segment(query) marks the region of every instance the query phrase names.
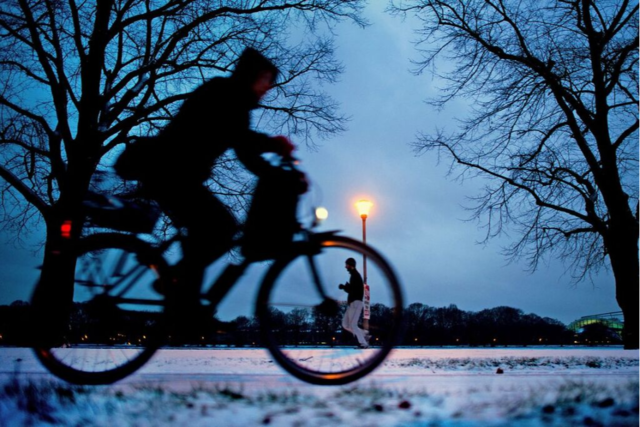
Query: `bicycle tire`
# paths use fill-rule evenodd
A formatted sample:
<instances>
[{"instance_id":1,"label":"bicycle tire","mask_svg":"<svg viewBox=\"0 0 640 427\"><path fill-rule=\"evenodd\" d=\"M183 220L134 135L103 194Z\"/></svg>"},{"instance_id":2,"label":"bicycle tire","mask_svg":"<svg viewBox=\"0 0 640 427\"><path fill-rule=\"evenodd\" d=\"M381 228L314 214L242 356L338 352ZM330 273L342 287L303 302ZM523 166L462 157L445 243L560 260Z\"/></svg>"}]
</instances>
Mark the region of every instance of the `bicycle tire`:
<instances>
[{"instance_id":1,"label":"bicycle tire","mask_svg":"<svg viewBox=\"0 0 640 427\"><path fill-rule=\"evenodd\" d=\"M276 362L289 373L301 380L318 385L342 385L364 377L382 364L402 336L403 297L399 280L389 263L374 249L356 240L327 233L314 236L311 244L303 244L289 256L276 260L266 274L258 294L256 305L256 313L259 320L262 341ZM337 311L327 307L339 298L346 299L346 294L338 289L337 275L346 280L349 274L342 268L347 258L362 259L363 254L367 256L368 280L371 290L371 315L369 320L370 348L364 350L353 348L357 343L353 336L340 328L344 306ZM313 274L308 261L309 257L314 260L324 290L331 298L322 302L320 295L313 290Z\"/></svg>"},{"instance_id":2,"label":"bicycle tire","mask_svg":"<svg viewBox=\"0 0 640 427\"><path fill-rule=\"evenodd\" d=\"M75 246L76 258L73 298L68 310L62 309L60 329L44 343L36 343L33 349L40 362L53 374L69 383L87 385L111 384L133 373L147 362L162 344L165 335L164 324L164 296L160 293L151 291L145 282L158 281L167 271L167 265L161 255L148 244L132 235L101 233L82 238ZM49 292L41 280L34 293L34 300L39 292ZM38 303L43 304L41 296Z\"/></svg>"}]
</instances>

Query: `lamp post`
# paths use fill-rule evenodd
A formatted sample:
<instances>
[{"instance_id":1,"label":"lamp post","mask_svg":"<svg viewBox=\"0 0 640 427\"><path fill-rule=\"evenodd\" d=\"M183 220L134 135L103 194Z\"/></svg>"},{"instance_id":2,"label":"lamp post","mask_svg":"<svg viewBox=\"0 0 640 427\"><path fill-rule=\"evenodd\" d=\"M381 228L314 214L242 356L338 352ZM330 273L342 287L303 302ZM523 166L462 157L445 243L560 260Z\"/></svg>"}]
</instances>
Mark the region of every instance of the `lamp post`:
<instances>
[{"instance_id":1,"label":"lamp post","mask_svg":"<svg viewBox=\"0 0 640 427\"><path fill-rule=\"evenodd\" d=\"M366 220L368 217L369 212L373 204L367 200L360 200L355 204L362 219L362 223L363 243L366 243ZM364 283L367 283L367 272L366 255L363 255L363 279Z\"/></svg>"},{"instance_id":2,"label":"lamp post","mask_svg":"<svg viewBox=\"0 0 640 427\"><path fill-rule=\"evenodd\" d=\"M364 289L363 302L364 306L363 315L363 329L369 331L370 305L370 289L368 283L366 254L363 254L363 275ZM368 218L369 212L373 204L367 200L360 200L355 204L362 220L363 241L366 245L366 219Z\"/></svg>"}]
</instances>

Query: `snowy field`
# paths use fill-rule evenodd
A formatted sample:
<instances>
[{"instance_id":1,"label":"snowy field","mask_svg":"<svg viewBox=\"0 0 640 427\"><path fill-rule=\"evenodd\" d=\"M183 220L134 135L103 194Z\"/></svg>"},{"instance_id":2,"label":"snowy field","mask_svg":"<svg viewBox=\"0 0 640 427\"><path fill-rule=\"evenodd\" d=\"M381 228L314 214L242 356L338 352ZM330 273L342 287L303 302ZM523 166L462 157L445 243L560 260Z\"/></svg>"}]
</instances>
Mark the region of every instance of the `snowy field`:
<instances>
[{"instance_id":1,"label":"snowy field","mask_svg":"<svg viewBox=\"0 0 640 427\"><path fill-rule=\"evenodd\" d=\"M292 378L272 362L267 352L260 349L163 349L138 373L112 386L86 387L71 386L49 375L39 364L29 349L0 348L0 426L62 425L67 426L248 426L259 425L282 426L630 426L638 426L639 373L638 352L612 348L590 348L396 349L380 369L364 379L342 387L312 386Z\"/></svg>"}]
</instances>

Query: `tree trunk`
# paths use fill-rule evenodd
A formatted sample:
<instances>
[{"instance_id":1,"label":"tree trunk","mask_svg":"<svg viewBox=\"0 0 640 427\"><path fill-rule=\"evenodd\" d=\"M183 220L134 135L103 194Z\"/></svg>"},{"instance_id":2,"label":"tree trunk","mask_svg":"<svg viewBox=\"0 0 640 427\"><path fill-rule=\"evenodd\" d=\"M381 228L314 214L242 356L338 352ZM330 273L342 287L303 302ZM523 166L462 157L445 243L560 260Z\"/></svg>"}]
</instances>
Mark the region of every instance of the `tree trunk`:
<instances>
[{"instance_id":1,"label":"tree trunk","mask_svg":"<svg viewBox=\"0 0 640 427\"><path fill-rule=\"evenodd\" d=\"M608 250L616 285L616 298L624 317L623 340L625 349L639 349L639 343L639 285L638 280L640 275L638 252L638 225L633 221L633 225L629 227L612 228L608 241L605 241ZM632 233L635 228L636 232Z\"/></svg>"},{"instance_id":2,"label":"tree trunk","mask_svg":"<svg viewBox=\"0 0 640 427\"><path fill-rule=\"evenodd\" d=\"M31 332L36 344L42 346L56 346L64 343L64 335L68 327L69 315L73 305L74 283L74 276L76 264L76 242L81 235L84 222L84 215L81 204L88 187L91 174L85 174L86 178L79 174L75 174L75 179L68 180L65 190L58 203L45 220L47 228L44 257L40 279L32 298Z\"/></svg>"},{"instance_id":3,"label":"tree trunk","mask_svg":"<svg viewBox=\"0 0 640 427\"><path fill-rule=\"evenodd\" d=\"M32 297L31 334L36 345L43 346L56 346L62 344L69 314L72 307L74 283L75 262L76 258L72 250L72 239L62 236L61 228L64 220L57 214L55 219L47 220L47 233L43 263L40 279Z\"/></svg>"}]
</instances>

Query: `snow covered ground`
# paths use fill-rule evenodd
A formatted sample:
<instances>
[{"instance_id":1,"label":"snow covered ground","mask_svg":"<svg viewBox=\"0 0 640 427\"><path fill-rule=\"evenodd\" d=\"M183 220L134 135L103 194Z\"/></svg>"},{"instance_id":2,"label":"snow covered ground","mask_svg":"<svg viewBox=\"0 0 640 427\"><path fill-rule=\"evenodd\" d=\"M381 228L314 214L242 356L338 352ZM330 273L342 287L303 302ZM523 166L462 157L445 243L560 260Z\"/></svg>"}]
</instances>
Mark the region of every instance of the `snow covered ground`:
<instances>
[{"instance_id":1,"label":"snow covered ground","mask_svg":"<svg viewBox=\"0 0 640 427\"><path fill-rule=\"evenodd\" d=\"M522 426L638 426L639 373L638 352L612 348L588 348L396 349L382 367L363 380L341 387L312 386L294 379L272 362L267 352L260 349L163 349L138 373L112 386L88 387L71 386L48 375L28 349L0 348L0 425L141 426L243 426L262 425L285 426Z\"/></svg>"}]
</instances>

